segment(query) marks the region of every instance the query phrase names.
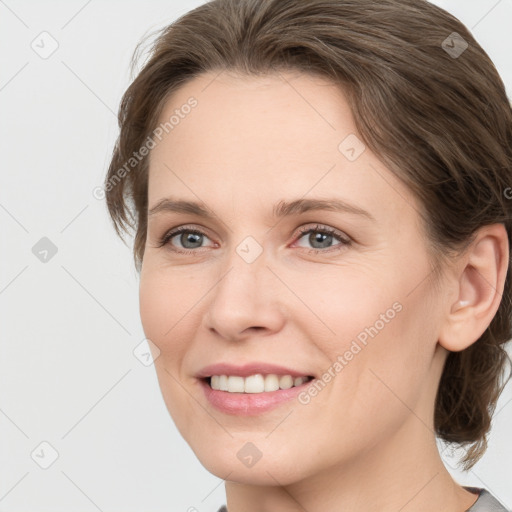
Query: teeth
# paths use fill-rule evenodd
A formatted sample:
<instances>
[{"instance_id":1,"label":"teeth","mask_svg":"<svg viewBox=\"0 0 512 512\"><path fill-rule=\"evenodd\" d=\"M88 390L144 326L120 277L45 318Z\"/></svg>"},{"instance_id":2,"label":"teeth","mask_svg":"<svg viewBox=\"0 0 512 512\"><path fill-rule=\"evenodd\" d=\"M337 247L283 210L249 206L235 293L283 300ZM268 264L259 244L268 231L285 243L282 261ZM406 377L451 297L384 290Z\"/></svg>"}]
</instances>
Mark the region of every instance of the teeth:
<instances>
[{"instance_id":1,"label":"teeth","mask_svg":"<svg viewBox=\"0 0 512 512\"><path fill-rule=\"evenodd\" d=\"M274 391L280 389L280 380L278 376L274 374L270 374L266 376L265 377L264 382L265 382L264 386L264 390L265 392L269 392Z\"/></svg>"},{"instance_id":2,"label":"teeth","mask_svg":"<svg viewBox=\"0 0 512 512\"><path fill-rule=\"evenodd\" d=\"M236 393L259 393L273 391L280 389L288 389L295 386L299 386L310 379L307 377L293 377L290 375L285 375L279 376L275 374L261 375L263 374L255 374L244 378L240 376L215 375L211 377L210 382L212 389Z\"/></svg>"}]
</instances>

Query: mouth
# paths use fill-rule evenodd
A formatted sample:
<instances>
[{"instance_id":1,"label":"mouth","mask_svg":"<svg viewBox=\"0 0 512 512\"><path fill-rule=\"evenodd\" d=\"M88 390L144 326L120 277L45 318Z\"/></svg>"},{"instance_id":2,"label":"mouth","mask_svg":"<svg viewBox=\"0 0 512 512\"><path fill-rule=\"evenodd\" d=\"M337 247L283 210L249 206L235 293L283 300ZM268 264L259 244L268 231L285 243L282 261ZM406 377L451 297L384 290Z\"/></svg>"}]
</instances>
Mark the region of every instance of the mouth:
<instances>
[{"instance_id":1,"label":"mouth","mask_svg":"<svg viewBox=\"0 0 512 512\"><path fill-rule=\"evenodd\" d=\"M198 381L201 385L206 399L213 407L224 414L238 416L258 416L268 412L278 407L283 407L287 404L293 403L306 389L314 378L313 376L295 376L292 381L291 375L263 374L253 374L246 377L239 376L215 375L199 378Z\"/></svg>"},{"instance_id":2,"label":"mouth","mask_svg":"<svg viewBox=\"0 0 512 512\"><path fill-rule=\"evenodd\" d=\"M210 376L200 379L212 390L236 394L256 394L271 393L276 391L285 390L306 385L314 379L314 376L294 376L288 375L266 374L257 373L246 377L239 376L215 375Z\"/></svg>"}]
</instances>

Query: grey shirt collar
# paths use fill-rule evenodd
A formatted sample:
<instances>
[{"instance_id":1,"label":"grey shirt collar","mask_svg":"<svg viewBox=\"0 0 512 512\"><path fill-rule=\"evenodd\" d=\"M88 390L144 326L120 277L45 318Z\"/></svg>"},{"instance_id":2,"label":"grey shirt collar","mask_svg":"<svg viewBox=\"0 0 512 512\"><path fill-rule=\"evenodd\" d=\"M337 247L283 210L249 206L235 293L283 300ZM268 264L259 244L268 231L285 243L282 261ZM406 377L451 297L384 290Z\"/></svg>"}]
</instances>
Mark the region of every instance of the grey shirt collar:
<instances>
[{"instance_id":1,"label":"grey shirt collar","mask_svg":"<svg viewBox=\"0 0 512 512\"><path fill-rule=\"evenodd\" d=\"M470 487L463 487L469 491L479 495L477 500L472 507L465 512L509 512L488 490L480 488Z\"/></svg>"}]
</instances>

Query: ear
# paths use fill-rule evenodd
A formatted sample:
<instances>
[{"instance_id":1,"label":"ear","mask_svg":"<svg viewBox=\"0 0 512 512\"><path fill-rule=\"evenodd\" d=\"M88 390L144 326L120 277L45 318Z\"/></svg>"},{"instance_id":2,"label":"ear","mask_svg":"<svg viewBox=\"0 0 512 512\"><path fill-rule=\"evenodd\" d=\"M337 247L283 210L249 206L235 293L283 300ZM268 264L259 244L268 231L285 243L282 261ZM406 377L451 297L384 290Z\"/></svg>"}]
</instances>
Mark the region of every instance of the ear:
<instances>
[{"instance_id":1,"label":"ear","mask_svg":"<svg viewBox=\"0 0 512 512\"><path fill-rule=\"evenodd\" d=\"M456 270L454 275L455 289L453 296L447 304L447 311L439 335L439 344L449 351L462 351L479 339L491 322L497 311L501 301L507 272L509 264L509 245L507 233L503 224L494 224L480 228L475 239L455 266Z\"/></svg>"}]
</instances>

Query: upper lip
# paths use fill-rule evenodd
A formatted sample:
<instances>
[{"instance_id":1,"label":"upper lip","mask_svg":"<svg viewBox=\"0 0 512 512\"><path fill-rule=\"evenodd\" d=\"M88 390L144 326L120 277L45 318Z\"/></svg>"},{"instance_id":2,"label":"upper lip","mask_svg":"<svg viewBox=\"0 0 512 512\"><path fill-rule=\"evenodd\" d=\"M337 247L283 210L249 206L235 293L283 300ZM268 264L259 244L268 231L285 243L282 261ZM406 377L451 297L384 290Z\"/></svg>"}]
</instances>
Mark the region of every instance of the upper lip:
<instances>
[{"instance_id":1,"label":"upper lip","mask_svg":"<svg viewBox=\"0 0 512 512\"><path fill-rule=\"evenodd\" d=\"M306 371L301 371L270 363L260 362L252 362L241 365L236 365L220 362L221 363L212 364L202 368L197 374L196 377L201 378L211 377L213 375L217 375L240 376L245 377L256 374L265 374L290 375L293 377L309 376L313 374Z\"/></svg>"}]
</instances>

